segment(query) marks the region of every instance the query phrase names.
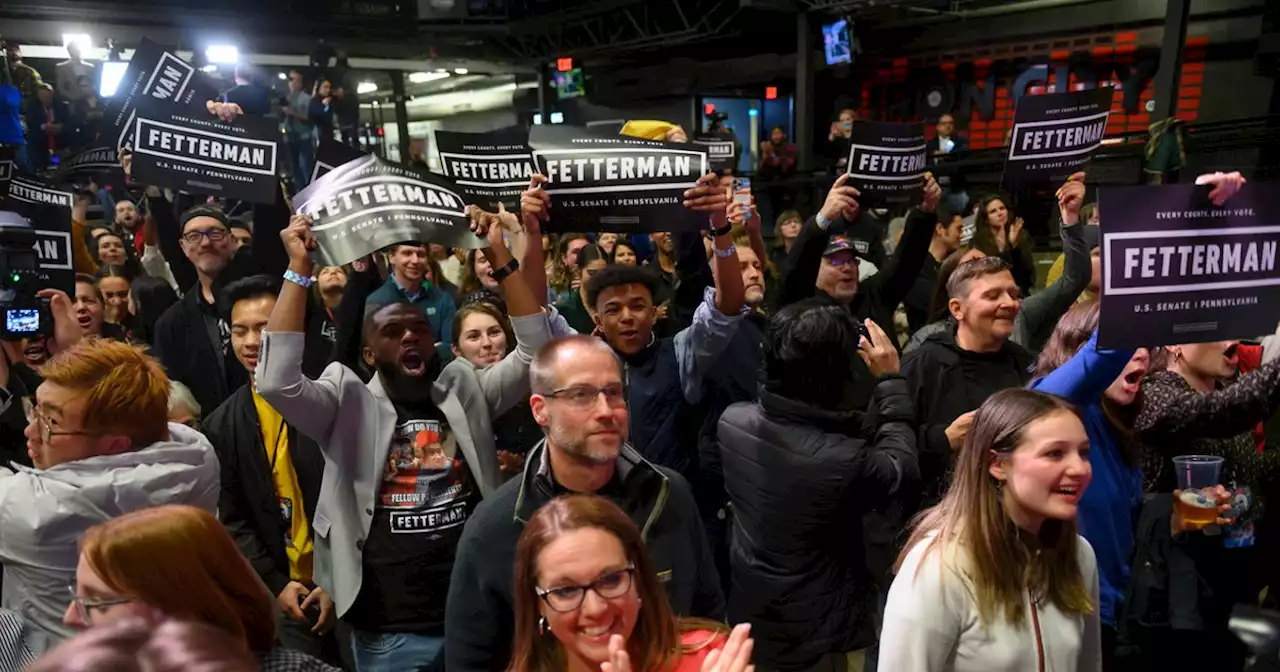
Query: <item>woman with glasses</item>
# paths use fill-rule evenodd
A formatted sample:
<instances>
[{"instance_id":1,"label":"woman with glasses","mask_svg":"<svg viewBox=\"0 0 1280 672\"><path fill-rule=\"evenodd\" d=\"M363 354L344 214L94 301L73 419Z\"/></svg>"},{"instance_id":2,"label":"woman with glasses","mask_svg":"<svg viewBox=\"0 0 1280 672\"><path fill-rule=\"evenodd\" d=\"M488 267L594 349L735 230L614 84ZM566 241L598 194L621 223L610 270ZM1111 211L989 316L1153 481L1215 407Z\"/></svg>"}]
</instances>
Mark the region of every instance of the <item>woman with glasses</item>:
<instances>
[{"instance_id":1,"label":"woman with glasses","mask_svg":"<svg viewBox=\"0 0 1280 672\"><path fill-rule=\"evenodd\" d=\"M509 672L743 672L754 669L750 664L752 645L748 625L739 625L731 634L722 623L675 617L668 603L666 593L648 558L639 530L629 517L611 501L596 496L570 495L555 498L535 513L524 528L517 545L515 564L515 639Z\"/></svg>"},{"instance_id":2,"label":"woman with glasses","mask_svg":"<svg viewBox=\"0 0 1280 672\"><path fill-rule=\"evenodd\" d=\"M167 617L209 624L235 637L256 655L264 672L328 671L337 669L307 655L276 647L276 603L220 522L212 514L191 506L169 505L135 511L89 529L83 538L75 585L69 588L69 603L63 619L67 626L82 630L137 617L158 623Z\"/></svg>"}]
</instances>

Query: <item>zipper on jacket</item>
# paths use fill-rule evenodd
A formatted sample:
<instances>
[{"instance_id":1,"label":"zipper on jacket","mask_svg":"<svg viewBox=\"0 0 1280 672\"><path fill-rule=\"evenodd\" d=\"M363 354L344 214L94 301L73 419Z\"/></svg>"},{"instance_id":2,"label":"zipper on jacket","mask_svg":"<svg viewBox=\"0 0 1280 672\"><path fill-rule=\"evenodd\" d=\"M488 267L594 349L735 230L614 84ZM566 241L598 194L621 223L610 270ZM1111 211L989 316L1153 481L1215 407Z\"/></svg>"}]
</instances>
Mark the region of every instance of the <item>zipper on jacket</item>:
<instances>
[{"instance_id":1,"label":"zipper on jacket","mask_svg":"<svg viewBox=\"0 0 1280 672\"><path fill-rule=\"evenodd\" d=\"M1038 668L1039 672L1046 672L1045 659L1041 629L1038 617L1038 612L1034 596L1029 593L1031 607L1031 616L1035 639L1038 662Z\"/></svg>"},{"instance_id":2,"label":"zipper on jacket","mask_svg":"<svg viewBox=\"0 0 1280 672\"><path fill-rule=\"evenodd\" d=\"M628 440L635 441L635 435L633 421L635 414L630 406L630 396L628 392L627 396L628 400ZM630 365L624 361L624 390L630 391Z\"/></svg>"}]
</instances>

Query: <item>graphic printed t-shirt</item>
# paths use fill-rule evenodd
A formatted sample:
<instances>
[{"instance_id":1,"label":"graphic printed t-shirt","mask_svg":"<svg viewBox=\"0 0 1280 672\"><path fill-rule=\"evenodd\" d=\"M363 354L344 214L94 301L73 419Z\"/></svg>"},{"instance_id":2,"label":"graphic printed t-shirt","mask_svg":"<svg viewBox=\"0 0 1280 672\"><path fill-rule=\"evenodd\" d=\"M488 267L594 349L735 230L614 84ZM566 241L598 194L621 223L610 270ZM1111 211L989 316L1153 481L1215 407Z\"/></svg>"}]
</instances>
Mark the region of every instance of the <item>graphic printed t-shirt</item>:
<instances>
[{"instance_id":1,"label":"graphic printed t-shirt","mask_svg":"<svg viewBox=\"0 0 1280 672\"><path fill-rule=\"evenodd\" d=\"M464 457L456 451L456 442L440 409L429 403L413 407L396 404L397 423L386 459L370 531L363 550L363 580L361 592L344 619L359 630L443 635L445 604L457 546L466 520L480 499Z\"/></svg>"},{"instance_id":2,"label":"graphic printed t-shirt","mask_svg":"<svg viewBox=\"0 0 1280 672\"><path fill-rule=\"evenodd\" d=\"M301 489L290 457L287 427L281 415L264 400L255 390L252 394L259 420L264 447L280 511L285 546L289 564L289 575L291 579L308 585L313 579L313 542L310 528L302 502Z\"/></svg>"}]
</instances>

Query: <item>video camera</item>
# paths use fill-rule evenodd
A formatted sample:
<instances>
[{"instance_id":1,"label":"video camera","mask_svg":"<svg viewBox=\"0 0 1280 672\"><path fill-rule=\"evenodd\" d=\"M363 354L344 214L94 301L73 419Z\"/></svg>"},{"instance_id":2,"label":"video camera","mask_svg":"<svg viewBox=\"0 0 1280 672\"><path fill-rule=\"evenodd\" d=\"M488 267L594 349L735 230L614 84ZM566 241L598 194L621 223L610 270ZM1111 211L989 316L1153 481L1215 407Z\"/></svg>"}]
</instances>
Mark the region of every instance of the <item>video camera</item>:
<instances>
[{"instance_id":1,"label":"video camera","mask_svg":"<svg viewBox=\"0 0 1280 672\"><path fill-rule=\"evenodd\" d=\"M37 291L53 286L50 276L39 267L39 259L36 252L37 233L26 219L14 212L0 212L0 340L16 341L37 336L50 336L53 332L53 321L48 298L37 296Z\"/></svg>"}]
</instances>

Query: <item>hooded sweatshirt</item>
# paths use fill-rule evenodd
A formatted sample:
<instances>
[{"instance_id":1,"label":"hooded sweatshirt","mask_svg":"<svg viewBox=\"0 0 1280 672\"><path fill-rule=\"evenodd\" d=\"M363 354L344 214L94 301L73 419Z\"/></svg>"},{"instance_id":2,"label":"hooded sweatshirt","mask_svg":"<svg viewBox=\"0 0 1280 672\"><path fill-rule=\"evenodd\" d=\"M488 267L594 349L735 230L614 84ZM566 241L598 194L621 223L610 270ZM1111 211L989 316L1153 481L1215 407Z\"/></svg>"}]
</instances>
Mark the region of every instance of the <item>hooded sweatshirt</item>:
<instances>
[{"instance_id":1,"label":"hooded sweatshirt","mask_svg":"<svg viewBox=\"0 0 1280 672\"><path fill-rule=\"evenodd\" d=\"M1008 339L998 351L990 353L968 351L957 345L953 328L933 335L903 358L901 370L910 387L919 423L918 445L920 454L921 481L926 505L936 502L945 490L953 452L944 432L956 418L979 407L989 396L1002 389L1026 386L1035 359L1021 346Z\"/></svg>"},{"instance_id":2,"label":"hooded sweatshirt","mask_svg":"<svg viewBox=\"0 0 1280 672\"><path fill-rule=\"evenodd\" d=\"M1059 396L1081 408L1091 451L1089 460L1092 468L1092 479L1081 497L1077 521L1081 535L1088 540L1096 555L1100 582L1100 615L1102 624L1117 628L1117 609L1129 584L1130 562L1134 549L1134 529L1143 499L1142 472L1139 465L1126 463L1115 427L1105 414L1102 405L1103 393L1122 372L1132 357L1133 351L1098 349L1096 330L1092 337L1067 363L1031 384L1031 388Z\"/></svg>"},{"instance_id":3,"label":"hooded sweatshirt","mask_svg":"<svg viewBox=\"0 0 1280 672\"><path fill-rule=\"evenodd\" d=\"M213 447L202 434L183 425L169 423L171 438L133 452L92 457L41 469L16 466L16 473L0 469L0 562L5 570L0 607L17 612L26 623L25 642L30 651L41 654L74 633L61 622L69 601L68 586L74 585L81 539L88 528L133 511L166 504L186 504L215 513L219 494L219 464Z\"/></svg>"}]
</instances>

